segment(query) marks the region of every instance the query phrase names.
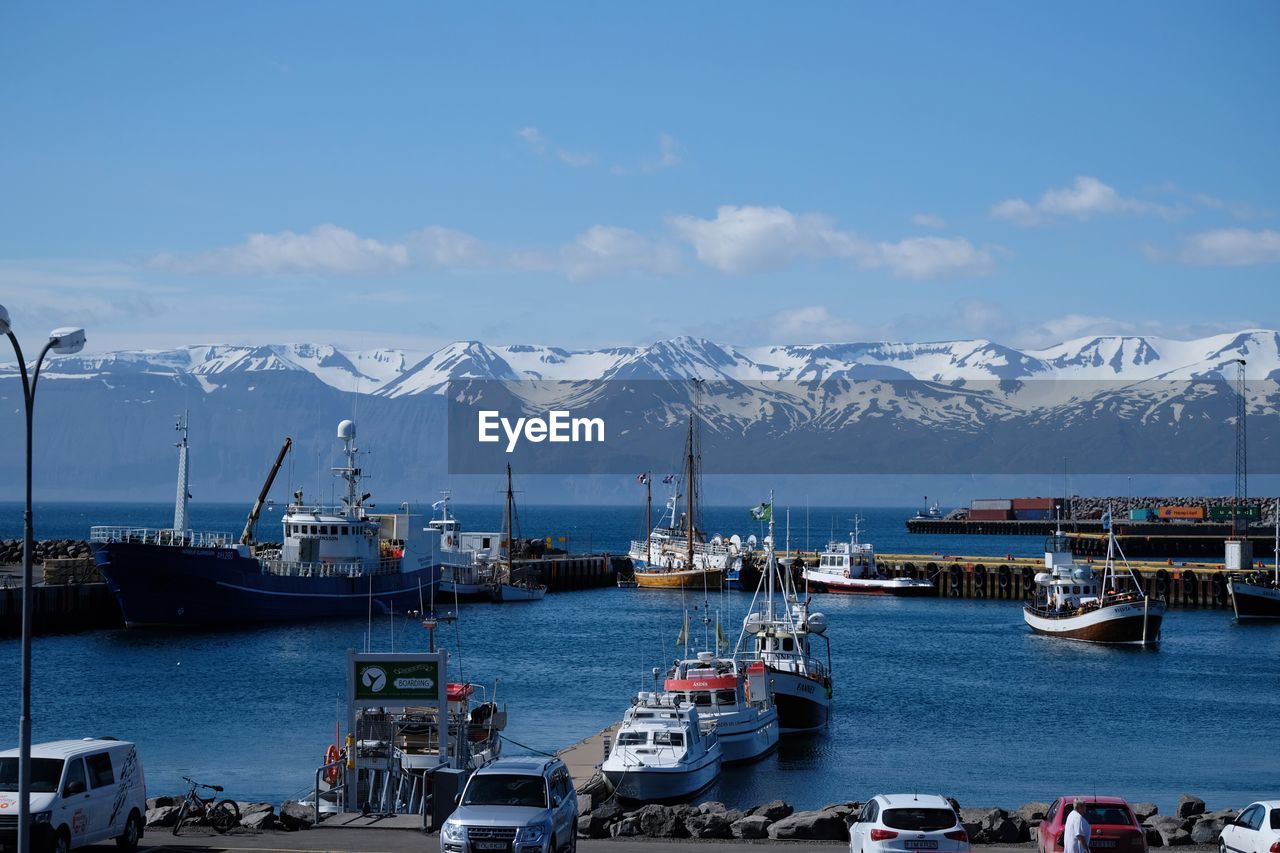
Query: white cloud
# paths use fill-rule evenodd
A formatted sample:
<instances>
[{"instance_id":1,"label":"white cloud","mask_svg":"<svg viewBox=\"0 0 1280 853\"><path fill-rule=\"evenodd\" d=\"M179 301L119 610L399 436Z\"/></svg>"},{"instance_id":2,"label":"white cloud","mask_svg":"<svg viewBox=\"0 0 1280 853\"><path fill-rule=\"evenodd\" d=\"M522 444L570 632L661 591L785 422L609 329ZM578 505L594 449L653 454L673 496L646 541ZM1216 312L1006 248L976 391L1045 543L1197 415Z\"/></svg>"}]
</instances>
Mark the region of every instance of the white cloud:
<instances>
[{"instance_id":1,"label":"white cloud","mask_svg":"<svg viewBox=\"0 0 1280 853\"><path fill-rule=\"evenodd\" d=\"M795 214L781 207L721 206L713 220L687 216L674 217L669 223L679 237L692 245L700 262L724 273L745 273L779 269L800 258L842 258L851 260L866 268L886 268L897 277L920 279L959 275L982 275L995 267L990 251L977 248L965 238L922 237L875 243L854 233L838 229L830 218L820 214Z\"/></svg>"},{"instance_id":2,"label":"white cloud","mask_svg":"<svg viewBox=\"0 0 1280 853\"><path fill-rule=\"evenodd\" d=\"M852 340L864 337L868 329L859 323L833 315L826 306L805 306L782 311L770 318L767 334L782 336L777 340L799 342Z\"/></svg>"},{"instance_id":3,"label":"white cloud","mask_svg":"<svg viewBox=\"0 0 1280 853\"><path fill-rule=\"evenodd\" d=\"M659 137L659 156L657 160L644 163L641 167L641 171L651 173L673 168L681 164L682 160L678 144L672 136L663 132Z\"/></svg>"},{"instance_id":4,"label":"white cloud","mask_svg":"<svg viewBox=\"0 0 1280 853\"><path fill-rule=\"evenodd\" d=\"M1171 219L1181 213L1179 209L1120 195L1114 188L1093 177L1077 176L1069 187L1048 189L1033 206L1020 197L997 202L990 210L992 217L1009 221L1022 226L1032 226L1052 217L1066 217L1084 221L1100 215L1124 214L1141 215L1152 214Z\"/></svg>"},{"instance_id":5,"label":"white cloud","mask_svg":"<svg viewBox=\"0 0 1280 853\"><path fill-rule=\"evenodd\" d=\"M412 234L406 241L416 259L427 266L438 269L477 268L492 265L492 260L489 250L479 239L463 231L432 225Z\"/></svg>"},{"instance_id":6,"label":"white cloud","mask_svg":"<svg viewBox=\"0 0 1280 853\"><path fill-rule=\"evenodd\" d=\"M561 148L556 151L557 158L562 162L568 165L578 168L593 166L596 162L595 156L589 153L580 153L574 152Z\"/></svg>"},{"instance_id":7,"label":"white cloud","mask_svg":"<svg viewBox=\"0 0 1280 853\"><path fill-rule=\"evenodd\" d=\"M917 225L930 228L941 229L946 227L946 222L940 217L936 215L925 213L919 213L912 216L911 222Z\"/></svg>"},{"instance_id":8,"label":"white cloud","mask_svg":"<svg viewBox=\"0 0 1280 853\"><path fill-rule=\"evenodd\" d=\"M828 217L818 214L795 214L781 207L725 206L718 207L715 219L703 219L688 215L672 217L670 224L678 237L692 245L699 260L708 266L726 273L741 273L783 268L797 258L846 257L855 254L854 238L838 230Z\"/></svg>"},{"instance_id":9,"label":"white cloud","mask_svg":"<svg viewBox=\"0 0 1280 853\"><path fill-rule=\"evenodd\" d=\"M654 240L625 228L595 224L562 249L560 266L570 280L577 281L627 273L661 275L679 273L683 267L679 251L671 244Z\"/></svg>"},{"instance_id":10,"label":"white cloud","mask_svg":"<svg viewBox=\"0 0 1280 853\"><path fill-rule=\"evenodd\" d=\"M162 254L152 258L151 266L173 272L204 274L285 274L308 273L336 275L357 275L394 272L408 267L411 262L408 247L399 243L385 243L369 238L362 238L351 231L332 224L324 224L302 234L287 231L271 234L262 233L252 234L241 244L186 256Z\"/></svg>"},{"instance_id":11,"label":"white cloud","mask_svg":"<svg viewBox=\"0 0 1280 853\"><path fill-rule=\"evenodd\" d=\"M926 279L967 275L986 275L994 269L994 262L990 252L976 247L966 238L918 237L904 239L894 243L883 242L876 244L875 251L862 257L859 261L866 267L887 267L899 278Z\"/></svg>"},{"instance_id":12,"label":"white cloud","mask_svg":"<svg viewBox=\"0 0 1280 853\"><path fill-rule=\"evenodd\" d=\"M517 136L527 144L536 153L541 154L546 151L546 141L539 130L533 126L527 126L517 131Z\"/></svg>"},{"instance_id":13,"label":"white cloud","mask_svg":"<svg viewBox=\"0 0 1280 853\"><path fill-rule=\"evenodd\" d=\"M1280 231L1267 229L1259 230L1233 228L1213 230L1195 233L1182 238L1182 248L1171 252L1148 247L1147 254L1152 261L1166 261L1195 266L1249 266L1280 263Z\"/></svg>"}]
</instances>

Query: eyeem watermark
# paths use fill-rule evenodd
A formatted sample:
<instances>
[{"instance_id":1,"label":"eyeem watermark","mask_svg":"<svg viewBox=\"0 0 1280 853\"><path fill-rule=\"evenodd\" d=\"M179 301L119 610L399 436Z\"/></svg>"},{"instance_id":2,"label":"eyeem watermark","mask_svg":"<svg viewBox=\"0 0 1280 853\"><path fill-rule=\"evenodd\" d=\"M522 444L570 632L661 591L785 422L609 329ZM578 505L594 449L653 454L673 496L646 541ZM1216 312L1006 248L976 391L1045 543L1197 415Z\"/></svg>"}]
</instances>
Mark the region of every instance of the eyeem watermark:
<instances>
[{"instance_id":1,"label":"eyeem watermark","mask_svg":"<svg viewBox=\"0 0 1280 853\"><path fill-rule=\"evenodd\" d=\"M499 443L505 433L507 453L512 453L521 439L534 443L546 441L554 443L578 443L605 442L605 424L603 418L571 417L571 412L564 410L549 411L547 417L519 417L513 421L504 417L496 410L480 410L478 414L478 441L482 443Z\"/></svg>"}]
</instances>

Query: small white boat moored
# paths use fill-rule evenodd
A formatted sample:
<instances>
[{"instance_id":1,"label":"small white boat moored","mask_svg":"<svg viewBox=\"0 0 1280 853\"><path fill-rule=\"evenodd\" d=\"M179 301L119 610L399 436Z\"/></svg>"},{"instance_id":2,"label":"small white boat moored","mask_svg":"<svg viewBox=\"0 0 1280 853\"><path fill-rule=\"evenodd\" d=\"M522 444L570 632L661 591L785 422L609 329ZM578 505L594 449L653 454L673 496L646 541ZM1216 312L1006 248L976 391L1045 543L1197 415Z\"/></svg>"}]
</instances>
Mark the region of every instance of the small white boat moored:
<instances>
[{"instance_id":1,"label":"small white boat moored","mask_svg":"<svg viewBox=\"0 0 1280 853\"><path fill-rule=\"evenodd\" d=\"M642 691L637 697L636 704L627 710L601 769L604 777L620 798L652 803L687 799L707 788L719 778L722 766L722 751L716 732L703 733L696 705L672 702L671 696Z\"/></svg>"}]
</instances>

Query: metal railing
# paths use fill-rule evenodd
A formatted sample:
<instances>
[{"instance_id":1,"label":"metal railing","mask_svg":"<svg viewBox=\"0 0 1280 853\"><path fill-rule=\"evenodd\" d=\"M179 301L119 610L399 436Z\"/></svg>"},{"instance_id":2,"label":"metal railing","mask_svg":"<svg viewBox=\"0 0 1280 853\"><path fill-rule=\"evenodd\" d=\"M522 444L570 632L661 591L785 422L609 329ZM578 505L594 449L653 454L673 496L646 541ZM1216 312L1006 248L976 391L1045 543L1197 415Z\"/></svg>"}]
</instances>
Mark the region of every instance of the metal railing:
<instances>
[{"instance_id":1,"label":"metal railing","mask_svg":"<svg viewBox=\"0 0 1280 853\"><path fill-rule=\"evenodd\" d=\"M335 806L339 814L345 811L346 789L346 758L341 758L335 761L327 763L316 770L314 790L314 818L313 823L317 825L321 822L321 789L320 784L323 776L332 769L337 771L337 781L323 792L332 795Z\"/></svg>"},{"instance_id":2,"label":"metal railing","mask_svg":"<svg viewBox=\"0 0 1280 853\"><path fill-rule=\"evenodd\" d=\"M401 571L402 561L400 557L377 561L329 562L315 561L309 562L274 559L260 559L263 574L303 577L363 577L373 575L396 574Z\"/></svg>"},{"instance_id":3,"label":"metal railing","mask_svg":"<svg viewBox=\"0 0 1280 853\"><path fill-rule=\"evenodd\" d=\"M115 543L141 544L196 548L231 548L235 543L233 535L225 532L144 528L140 527L94 526L90 530L89 541L108 544Z\"/></svg>"}]
</instances>

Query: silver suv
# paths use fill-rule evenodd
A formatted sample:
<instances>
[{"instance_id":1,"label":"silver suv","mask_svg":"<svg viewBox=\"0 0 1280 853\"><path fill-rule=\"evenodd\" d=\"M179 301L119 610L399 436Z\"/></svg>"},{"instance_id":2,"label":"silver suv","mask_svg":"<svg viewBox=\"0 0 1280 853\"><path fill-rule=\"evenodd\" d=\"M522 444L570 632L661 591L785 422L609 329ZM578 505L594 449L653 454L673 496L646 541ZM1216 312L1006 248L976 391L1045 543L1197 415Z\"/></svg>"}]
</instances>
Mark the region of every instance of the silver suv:
<instances>
[{"instance_id":1,"label":"silver suv","mask_svg":"<svg viewBox=\"0 0 1280 853\"><path fill-rule=\"evenodd\" d=\"M472 775L459 799L459 806L441 828L440 849L444 853L575 853L579 812L577 798L567 769L561 759L532 757L503 758L478 770Z\"/></svg>"}]
</instances>

